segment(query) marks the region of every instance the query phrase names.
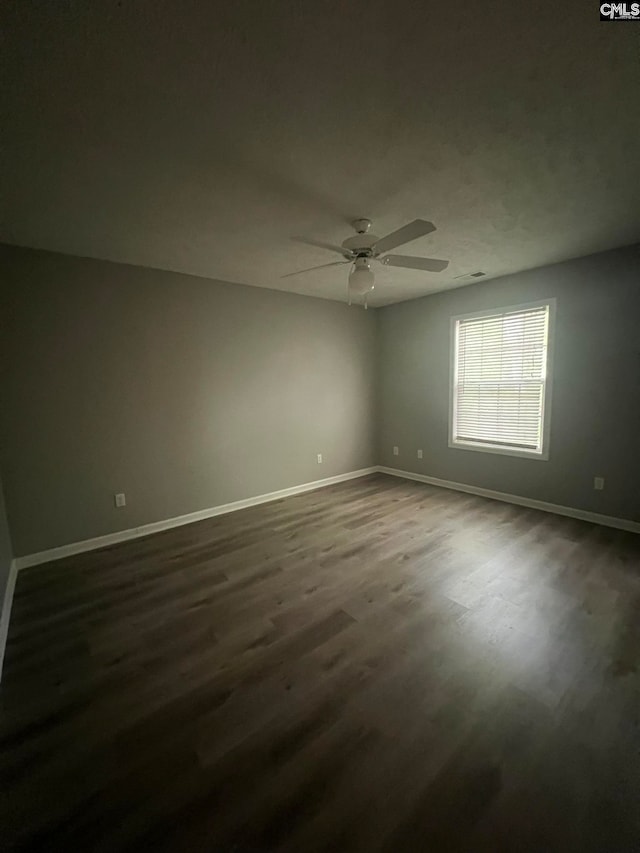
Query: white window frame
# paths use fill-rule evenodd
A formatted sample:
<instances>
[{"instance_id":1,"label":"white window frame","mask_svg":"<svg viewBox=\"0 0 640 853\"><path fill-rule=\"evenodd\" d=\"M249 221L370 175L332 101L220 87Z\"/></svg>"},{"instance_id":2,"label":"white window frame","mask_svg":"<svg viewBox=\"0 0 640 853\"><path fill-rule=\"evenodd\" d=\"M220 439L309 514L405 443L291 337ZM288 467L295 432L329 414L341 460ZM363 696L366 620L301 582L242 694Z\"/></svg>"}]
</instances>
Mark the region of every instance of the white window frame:
<instances>
[{"instance_id":1,"label":"white window frame","mask_svg":"<svg viewBox=\"0 0 640 853\"><path fill-rule=\"evenodd\" d=\"M555 331L556 298L548 298L517 305L493 308L450 317L450 360L449 393L450 393L448 446L454 449L520 457L545 461L549 460L552 391L553 375L553 355ZM499 445L467 441L454 440L454 426L456 414L456 401L455 386L457 363L457 322L468 319L494 316L548 306L547 355L543 400L542 423L542 441L540 450L529 450L522 448L510 448Z\"/></svg>"}]
</instances>

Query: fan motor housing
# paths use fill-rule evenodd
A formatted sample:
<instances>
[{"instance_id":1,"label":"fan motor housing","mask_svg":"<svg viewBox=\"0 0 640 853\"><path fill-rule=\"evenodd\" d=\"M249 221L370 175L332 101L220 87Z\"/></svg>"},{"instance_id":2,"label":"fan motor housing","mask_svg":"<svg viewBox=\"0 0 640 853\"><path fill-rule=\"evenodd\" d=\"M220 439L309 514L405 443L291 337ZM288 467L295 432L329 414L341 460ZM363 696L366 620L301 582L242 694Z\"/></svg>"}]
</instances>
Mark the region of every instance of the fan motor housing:
<instances>
[{"instance_id":1,"label":"fan motor housing","mask_svg":"<svg viewBox=\"0 0 640 853\"><path fill-rule=\"evenodd\" d=\"M369 232L372 224L370 219L361 218L353 221L352 225L357 233L353 236L346 239L341 245L345 249L352 255L356 257L372 257L373 253L373 247L378 240L378 236Z\"/></svg>"},{"instance_id":2,"label":"fan motor housing","mask_svg":"<svg viewBox=\"0 0 640 853\"><path fill-rule=\"evenodd\" d=\"M372 255L373 251L373 247L379 239L377 235L371 234L359 233L345 240L342 244L342 248L346 249L351 252L359 256L368 257Z\"/></svg>"}]
</instances>

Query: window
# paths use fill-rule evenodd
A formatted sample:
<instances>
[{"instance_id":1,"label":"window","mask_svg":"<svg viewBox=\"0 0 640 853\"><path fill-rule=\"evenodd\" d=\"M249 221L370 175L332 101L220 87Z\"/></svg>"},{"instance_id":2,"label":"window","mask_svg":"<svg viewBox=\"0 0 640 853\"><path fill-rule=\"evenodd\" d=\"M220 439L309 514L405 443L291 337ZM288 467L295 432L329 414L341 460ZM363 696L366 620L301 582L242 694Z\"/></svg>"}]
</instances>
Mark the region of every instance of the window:
<instances>
[{"instance_id":1,"label":"window","mask_svg":"<svg viewBox=\"0 0 640 853\"><path fill-rule=\"evenodd\" d=\"M554 299L540 303L452 318L452 363L450 437L449 443L451 447L547 459L550 410L550 352L551 330L555 305Z\"/></svg>"}]
</instances>

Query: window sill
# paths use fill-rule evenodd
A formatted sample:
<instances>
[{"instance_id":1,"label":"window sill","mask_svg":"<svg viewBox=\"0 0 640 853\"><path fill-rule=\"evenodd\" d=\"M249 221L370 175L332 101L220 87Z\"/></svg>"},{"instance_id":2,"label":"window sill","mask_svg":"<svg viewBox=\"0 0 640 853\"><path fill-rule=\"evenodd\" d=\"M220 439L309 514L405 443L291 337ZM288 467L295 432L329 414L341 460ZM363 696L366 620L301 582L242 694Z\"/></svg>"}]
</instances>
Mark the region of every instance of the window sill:
<instances>
[{"instance_id":1,"label":"window sill","mask_svg":"<svg viewBox=\"0 0 640 853\"><path fill-rule=\"evenodd\" d=\"M449 447L455 449L502 455L512 456L530 459L540 461L547 461L549 457L548 450L538 451L532 451L523 449L503 447L499 445L483 444L477 444L470 442L456 441L449 439Z\"/></svg>"}]
</instances>

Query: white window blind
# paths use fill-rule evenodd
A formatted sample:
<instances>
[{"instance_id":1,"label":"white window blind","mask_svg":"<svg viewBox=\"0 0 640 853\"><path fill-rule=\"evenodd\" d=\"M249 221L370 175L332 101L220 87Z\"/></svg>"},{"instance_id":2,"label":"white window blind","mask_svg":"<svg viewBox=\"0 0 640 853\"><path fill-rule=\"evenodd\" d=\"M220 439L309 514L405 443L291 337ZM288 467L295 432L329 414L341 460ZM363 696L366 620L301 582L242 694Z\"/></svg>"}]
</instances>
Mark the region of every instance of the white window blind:
<instances>
[{"instance_id":1,"label":"white window blind","mask_svg":"<svg viewBox=\"0 0 640 853\"><path fill-rule=\"evenodd\" d=\"M476 447L512 449L542 455L544 438L544 418L549 320L549 304L529 308L517 309L489 316L476 316L458 319L455 323L453 390L452 443Z\"/></svg>"}]
</instances>

